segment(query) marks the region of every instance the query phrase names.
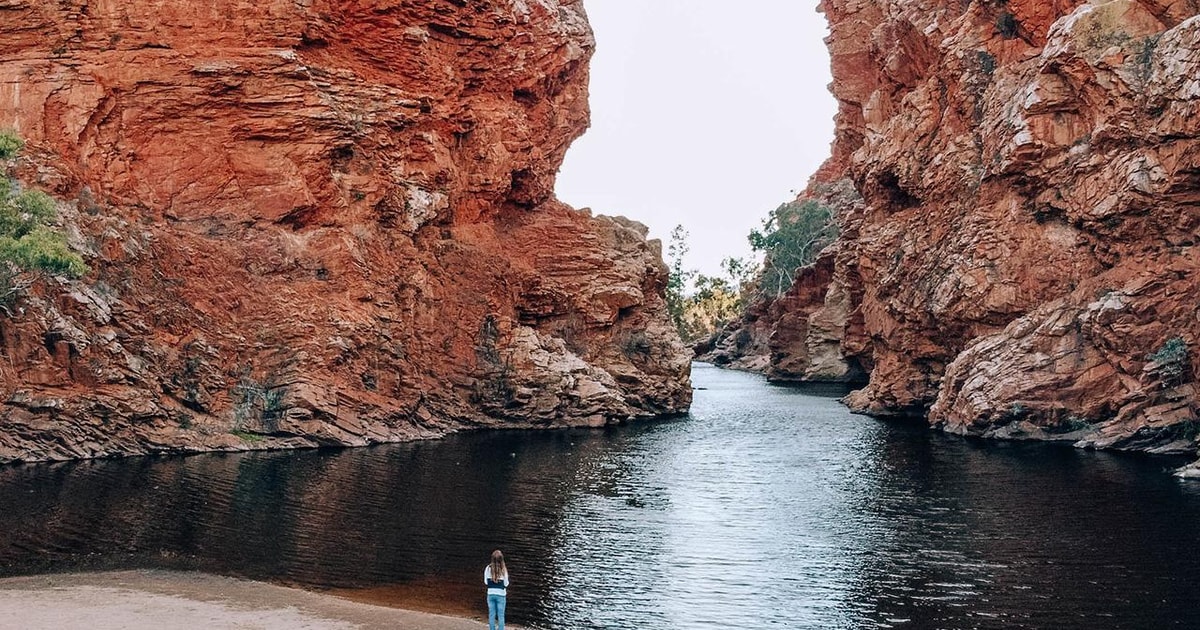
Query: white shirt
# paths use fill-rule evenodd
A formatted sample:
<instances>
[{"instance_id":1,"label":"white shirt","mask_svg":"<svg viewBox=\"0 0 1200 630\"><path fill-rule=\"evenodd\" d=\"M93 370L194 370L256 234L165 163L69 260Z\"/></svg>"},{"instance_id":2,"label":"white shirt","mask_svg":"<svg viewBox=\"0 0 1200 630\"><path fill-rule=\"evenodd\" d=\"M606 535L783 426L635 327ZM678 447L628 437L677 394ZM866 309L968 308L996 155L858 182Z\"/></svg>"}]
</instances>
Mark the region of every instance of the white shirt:
<instances>
[{"instance_id":1,"label":"white shirt","mask_svg":"<svg viewBox=\"0 0 1200 630\"><path fill-rule=\"evenodd\" d=\"M503 588L490 587L486 590L488 595L495 595L506 596L506 589L509 584L509 577L506 572L503 578ZM486 584L493 579L492 578L491 566L489 564L484 571L484 583Z\"/></svg>"}]
</instances>

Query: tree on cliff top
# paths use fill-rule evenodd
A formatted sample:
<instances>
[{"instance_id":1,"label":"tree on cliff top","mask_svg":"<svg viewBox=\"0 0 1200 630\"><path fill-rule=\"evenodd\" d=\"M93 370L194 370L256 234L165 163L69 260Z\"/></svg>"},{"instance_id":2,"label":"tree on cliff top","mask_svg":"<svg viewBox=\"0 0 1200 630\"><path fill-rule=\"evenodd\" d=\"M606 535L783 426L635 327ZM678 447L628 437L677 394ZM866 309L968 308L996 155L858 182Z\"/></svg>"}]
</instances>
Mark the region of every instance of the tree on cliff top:
<instances>
[{"instance_id":1,"label":"tree on cliff top","mask_svg":"<svg viewBox=\"0 0 1200 630\"><path fill-rule=\"evenodd\" d=\"M838 227L832 210L823 204L810 200L786 203L778 207L764 220L762 230L753 230L749 236L750 245L755 251L764 253L763 270L759 285L764 297L772 298L780 296L790 288L799 269L812 263L823 249L835 240L838 234Z\"/></svg>"},{"instance_id":2,"label":"tree on cliff top","mask_svg":"<svg viewBox=\"0 0 1200 630\"><path fill-rule=\"evenodd\" d=\"M49 196L37 190L21 190L20 185L5 174L0 172L0 308L7 312L18 292L27 286L18 279L23 272L40 272L61 275L74 278L84 275L88 269L79 255L71 251L64 235L49 225L57 216L55 201ZM8 161L16 157L23 147L23 142L14 133L0 131L0 160Z\"/></svg>"}]
</instances>

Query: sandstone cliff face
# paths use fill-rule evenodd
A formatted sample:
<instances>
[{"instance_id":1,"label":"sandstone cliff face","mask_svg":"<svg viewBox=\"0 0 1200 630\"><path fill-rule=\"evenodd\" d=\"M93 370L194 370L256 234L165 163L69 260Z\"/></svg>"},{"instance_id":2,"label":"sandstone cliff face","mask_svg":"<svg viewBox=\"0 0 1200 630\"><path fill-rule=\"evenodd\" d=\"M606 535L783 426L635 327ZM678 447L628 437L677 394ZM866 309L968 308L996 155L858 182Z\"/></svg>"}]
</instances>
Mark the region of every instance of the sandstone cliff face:
<instances>
[{"instance_id":1,"label":"sandstone cliff face","mask_svg":"<svg viewBox=\"0 0 1200 630\"><path fill-rule=\"evenodd\" d=\"M840 336L840 354L870 371L870 384L847 399L853 408L875 414L927 415L932 424L957 433L1016 438L1064 439L1086 446L1194 453L1200 421L1193 379L1200 368L1200 248L1200 1L1052 1L824 0L821 5L830 23L835 94L840 105L834 154L810 186L809 197L843 176L851 180L864 202L840 206L847 226L831 271L810 271L830 276L822 310L843 312L832 327L814 316L815 303L790 308L772 323L770 339L804 338ZM771 370L800 378L817 378L802 351L772 352Z\"/></svg>"},{"instance_id":2,"label":"sandstone cliff face","mask_svg":"<svg viewBox=\"0 0 1200 630\"><path fill-rule=\"evenodd\" d=\"M80 282L43 279L0 326L1 462L167 451L362 444L434 436L464 427L597 425L686 410L690 400L687 355L668 322L661 295L667 277L658 246L637 223L572 210L552 198L553 180L569 143L587 127L587 63L594 45L580 0L182 2L160 1L52 3L0 0L0 127L15 128L31 145L14 174L71 202L63 205L64 225L94 271Z\"/></svg>"}]
</instances>

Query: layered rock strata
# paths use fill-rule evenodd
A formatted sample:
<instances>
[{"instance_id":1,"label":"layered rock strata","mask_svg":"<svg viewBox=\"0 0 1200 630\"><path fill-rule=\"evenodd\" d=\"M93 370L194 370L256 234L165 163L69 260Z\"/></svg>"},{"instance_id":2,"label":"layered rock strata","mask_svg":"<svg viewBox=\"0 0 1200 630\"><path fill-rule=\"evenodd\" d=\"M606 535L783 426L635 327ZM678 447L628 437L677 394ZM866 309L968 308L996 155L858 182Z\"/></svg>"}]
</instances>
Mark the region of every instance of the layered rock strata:
<instances>
[{"instance_id":1,"label":"layered rock strata","mask_svg":"<svg viewBox=\"0 0 1200 630\"><path fill-rule=\"evenodd\" d=\"M840 336L839 355L869 371L869 384L847 400L854 409L874 414L927 416L932 425L957 433L998 437L1067 440L1082 446L1184 453L1195 452L1200 423L1194 380L1200 369L1200 248L1200 1L1009 1L823 0L839 110L833 156L810 185L809 196L844 177L852 181L863 202L841 205L847 227L834 257L805 272L830 278L822 303L802 299L764 326L766 340L789 340L782 353L772 349L770 372L801 380L826 376L808 357L813 342ZM845 312L830 324L828 311ZM797 297L816 292L802 286Z\"/></svg>"},{"instance_id":2,"label":"layered rock strata","mask_svg":"<svg viewBox=\"0 0 1200 630\"><path fill-rule=\"evenodd\" d=\"M667 276L658 245L639 224L570 209L553 198L554 178L568 145L587 127L587 65L594 42L580 0L373 1L267 0L258 3L158 1L49 3L6 0L0 11L0 127L18 130L29 146L11 174L62 199L62 222L93 271L80 281L41 278L0 323L1 462L173 451L363 444L437 436L460 428L600 425L685 410L690 402L687 355L668 321L662 296Z\"/></svg>"}]
</instances>

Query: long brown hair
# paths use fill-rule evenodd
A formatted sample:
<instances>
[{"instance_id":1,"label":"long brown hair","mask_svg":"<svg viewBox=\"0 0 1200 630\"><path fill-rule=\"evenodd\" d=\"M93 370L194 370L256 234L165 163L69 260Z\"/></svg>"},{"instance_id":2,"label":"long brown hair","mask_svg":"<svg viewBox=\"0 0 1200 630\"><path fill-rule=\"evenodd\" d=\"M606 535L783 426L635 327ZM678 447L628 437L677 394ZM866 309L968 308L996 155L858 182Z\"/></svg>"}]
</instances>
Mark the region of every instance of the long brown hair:
<instances>
[{"instance_id":1,"label":"long brown hair","mask_svg":"<svg viewBox=\"0 0 1200 630\"><path fill-rule=\"evenodd\" d=\"M507 575L507 571L503 555L501 551L498 549L492 552L490 565L492 581L503 581Z\"/></svg>"}]
</instances>

